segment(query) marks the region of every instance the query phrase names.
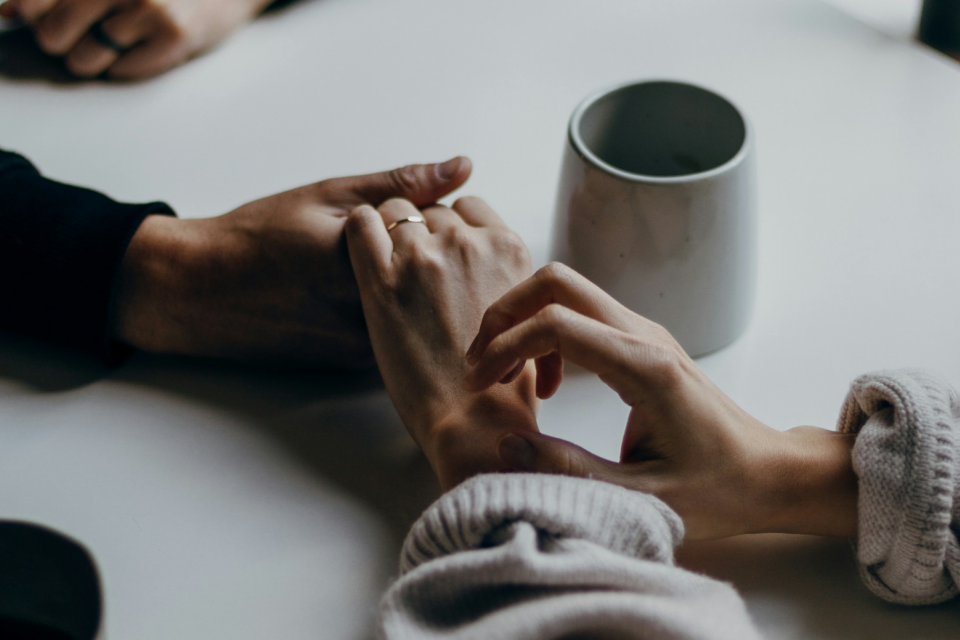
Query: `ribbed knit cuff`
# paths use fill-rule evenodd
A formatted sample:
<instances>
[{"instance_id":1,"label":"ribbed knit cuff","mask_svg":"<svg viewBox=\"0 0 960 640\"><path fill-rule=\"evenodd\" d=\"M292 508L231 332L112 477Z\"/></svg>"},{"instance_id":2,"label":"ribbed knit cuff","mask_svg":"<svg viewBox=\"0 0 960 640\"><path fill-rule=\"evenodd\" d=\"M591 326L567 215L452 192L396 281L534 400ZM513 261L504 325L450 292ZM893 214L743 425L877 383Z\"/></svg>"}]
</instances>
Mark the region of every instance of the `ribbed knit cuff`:
<instances>
[{"instance_id":1,"label":"ribbed knit cuff","mask_svg":"<svg viewBox=\"0 0 960 640\"><path fill-rule=\"evenodd\" d=\"M498 473L481 475L468 480L443 496L429 508L414 525L406 539L401 557L401 572L405 573L430 560L457 552L484 546L489 537L503 527L517 521L529 522L547 535L584 539L621 554L672 565L674 549L684 536L682 521L668 506L655 497L600 481L545 474Z\"/></svg>"},{"instance_id":2,"label":"ribbed knit cuff","mask_svg":"<svg viewBox=\"0 0 960 640\"><path fill-rule=\"evenodd\" d=\"M174 215L164 203L132 204L119 203L95 191L56 182L42 177L28 161L16 154L2 153L0 157L0 299L0 328L89 351L109 362L115 362L124 352L112 340L114 304L121 264L130 241L145 218L152 214Z\"/></svg>"},{"instance_id":3,"label":"ribbed knit cuff","mask_svg":"<svg viewBox=\"0 0 960 640\"><path fill-rule=\"evenodd\" d=\"M958 592L955 576L960 576L960 548L952 524L960 524L960 485L960 399L951 385L931 374L916 369L875 373L860 377L853 384L839 419L838 432L859 434L853 449L853 464L859 480L857 552L862 580L876 595L891 602L914 605L938 603L955 597Z\"/></svg>"}]
</instances>

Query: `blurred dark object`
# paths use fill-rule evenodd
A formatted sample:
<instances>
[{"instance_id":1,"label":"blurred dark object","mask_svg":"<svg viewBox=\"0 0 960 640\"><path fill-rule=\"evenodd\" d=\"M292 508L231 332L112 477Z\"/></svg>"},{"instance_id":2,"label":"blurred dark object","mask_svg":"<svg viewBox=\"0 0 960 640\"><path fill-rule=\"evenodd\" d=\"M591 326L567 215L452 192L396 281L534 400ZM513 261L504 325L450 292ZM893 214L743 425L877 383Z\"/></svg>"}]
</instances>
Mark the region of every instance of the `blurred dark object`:
<instances>
[{"instance_id":1,"label":"blurred dark object","mask_svg":"<svg viewBox=\"0 0 960 640\"><path fill-rule=\"evenodd\" d=\"M960 56L960 0L925 0L923 4L918 31L918 40L948 55L955 57Z\"/></svg>"},{"instance_id":2,"label":"blurred dark object","mask_svg":"<svg viewBox=\"0 0 960 640\"><path fill-rule=\"evenodd\" d=\"M25 26L0 32L0 75L13 80L33 81L38 80L58 84L67 84L79 82L66 69L61 59L50 56L43 52L36 43L32 32Z\"/></svg>"},{"instance_id":3,"label":"blurred dark object","mask_svg":"<svg viewBox=\"0 0 960 640\"><path fill-rule=\"evenodd\" d=\"M93 560L81 545L49 529L23 522L0 522L0 637L4 640L95 640L101 623L101 592L99 578Z\"/></svg>"}]
</instances>

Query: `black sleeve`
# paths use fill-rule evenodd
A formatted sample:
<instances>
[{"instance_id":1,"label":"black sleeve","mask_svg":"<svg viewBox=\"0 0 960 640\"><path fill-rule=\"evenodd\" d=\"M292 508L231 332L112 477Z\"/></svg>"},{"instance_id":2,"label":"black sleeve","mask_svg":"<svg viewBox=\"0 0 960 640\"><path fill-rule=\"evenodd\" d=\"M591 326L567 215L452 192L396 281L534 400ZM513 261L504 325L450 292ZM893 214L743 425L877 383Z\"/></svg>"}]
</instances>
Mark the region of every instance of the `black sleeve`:
<instances>
[{"instance_id":1,"label":"black sleeve","mask_svg":"<svg viewBox=\"0 0 960 640\"><path fill-rule=\"evenodd\" d=\"M129 242L145 217L151 214L174 215L170 207L163 203L133 204L119 203L95 191L56 182L42 177L30 162L21 156L0 150L0 329L14 332L89 351L109 362L115 362L124 351L112 342L113 302L121 263Z\"/></svg>"}]
</instances>

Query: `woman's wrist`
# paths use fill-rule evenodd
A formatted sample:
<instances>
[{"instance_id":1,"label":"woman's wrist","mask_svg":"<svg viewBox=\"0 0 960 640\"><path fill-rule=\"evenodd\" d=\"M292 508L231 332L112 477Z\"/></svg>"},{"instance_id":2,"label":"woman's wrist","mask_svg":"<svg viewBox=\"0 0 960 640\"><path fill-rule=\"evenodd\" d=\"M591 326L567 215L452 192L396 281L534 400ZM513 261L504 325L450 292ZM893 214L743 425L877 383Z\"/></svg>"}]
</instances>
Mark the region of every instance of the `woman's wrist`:
<instances>
[{"instance_id":1,"label":"woman's wrist","mask_svg":"<svg viewBox=\"0 0 960 640\"><path fill-rule=\"evenodd\" d=\"M851 452L855 436L804 425L778 434L765 461L757 468L755 482L762 488L758 502L758 516L752 528L755 533L770 532L819 535L854 538L857 533L857 503L858 481L852 466Z\"/></svg>"},{"instance_id":2,"label":"woman's wrist","mask_svg":"<svg viewBox=\"0 0 960 640\"><path fill-rule=\"evenodd\" d=\"M508 433L538 430L536 420L539 404L534 392L532 376L522 376L517 381L508 385L500 385L479 394L471 394L456 404L457 408L446 412L434 423L426 427L423 433L427 442L420 442L445 492L468 478L481 473L506 470L498 452L499 441Z\"/></svg>"}]
</instances>

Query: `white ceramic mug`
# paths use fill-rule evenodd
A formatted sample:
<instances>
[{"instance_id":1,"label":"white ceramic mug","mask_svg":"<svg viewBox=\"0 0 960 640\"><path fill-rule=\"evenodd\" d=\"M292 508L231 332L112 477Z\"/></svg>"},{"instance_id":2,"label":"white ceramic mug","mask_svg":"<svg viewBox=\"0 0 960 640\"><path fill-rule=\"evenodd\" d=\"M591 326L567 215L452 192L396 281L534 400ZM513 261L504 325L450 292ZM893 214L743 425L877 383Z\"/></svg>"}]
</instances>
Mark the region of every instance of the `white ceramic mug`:
<instances>
[{"instance_id":1,"label":"white ceramic mug","mask_svg":"<svg viewBox=\"0 0 960 640\"><path fill-rule=\"evenodd\" d=\"M756 202L752 127L741 111L728 100L711 91L685 83L659 80L629 83L605 89L585 98L572 115L559 189L553 236L553 259L573 267L632 310L666 327L692 357L708 354L733 342L746 328L752 308L756 276Z\"/></svg>"}]
</instances>

